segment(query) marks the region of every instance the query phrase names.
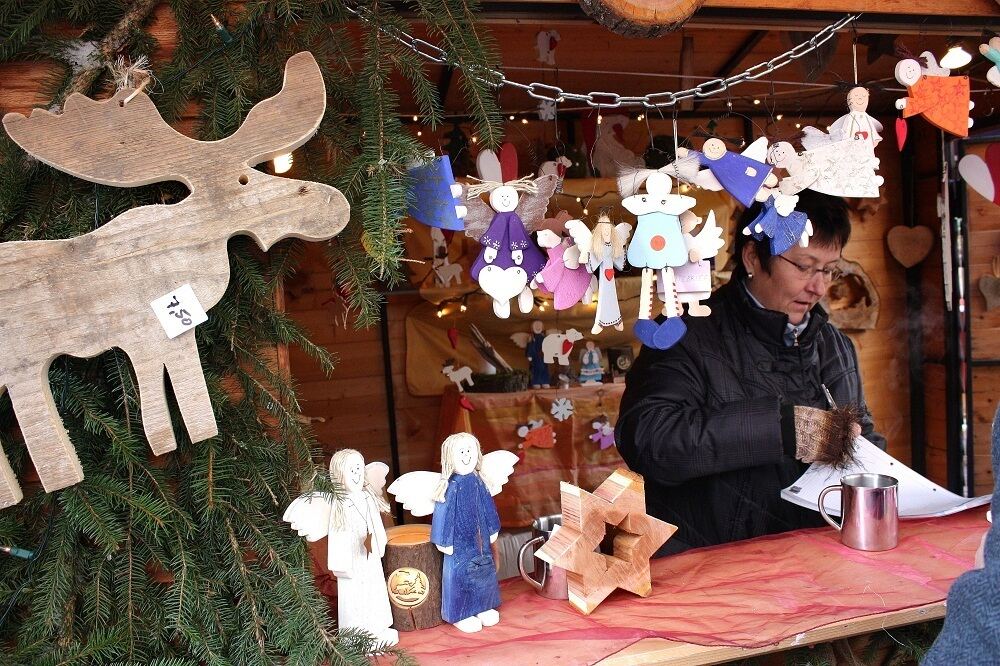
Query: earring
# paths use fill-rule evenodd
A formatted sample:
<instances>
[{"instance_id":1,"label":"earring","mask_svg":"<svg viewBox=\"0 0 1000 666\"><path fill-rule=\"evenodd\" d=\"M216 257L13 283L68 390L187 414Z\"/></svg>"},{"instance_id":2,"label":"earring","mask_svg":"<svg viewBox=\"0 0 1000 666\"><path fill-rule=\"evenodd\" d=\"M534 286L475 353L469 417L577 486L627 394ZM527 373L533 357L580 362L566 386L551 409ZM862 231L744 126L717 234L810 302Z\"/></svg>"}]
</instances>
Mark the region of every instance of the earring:
<instances>
[{"instance_id":1,"label":"earring","mask_svg":"<svg viewBox=\"0 0 1000 666\"><path fill-rule=\"evenodd\" d=\"M748 280L753 278L753 273L748 272L747 277Z\"/></svg>"}]
</instances>

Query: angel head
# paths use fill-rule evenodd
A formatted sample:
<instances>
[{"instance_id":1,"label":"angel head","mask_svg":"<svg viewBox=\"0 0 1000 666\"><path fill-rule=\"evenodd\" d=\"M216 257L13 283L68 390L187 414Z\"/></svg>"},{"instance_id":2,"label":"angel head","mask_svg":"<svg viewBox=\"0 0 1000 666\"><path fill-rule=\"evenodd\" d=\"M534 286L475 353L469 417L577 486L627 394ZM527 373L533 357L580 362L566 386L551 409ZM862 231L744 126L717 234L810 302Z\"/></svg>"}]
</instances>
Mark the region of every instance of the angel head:
<instances>
[{"instance_id":1,"label":"angel head","mask_svg":"<svg viewBox=\"0 0 1000 666\"><path fill-rule=\"evenodd\" d=\"M702 149L702 153L708 158L712 160L716 160L724 156L727 150L723 141L717 138L710 138L704 142Z\"/></svg>"},{"instance_id":2,"label":"angel head","mask_svg":"<svg viewBox=\"0 0 1000 666\"><path fill-rule=\"evenodd\" d=\"M442 444L441 457L442 479L448 479L454 473L463 475L481 470L482 460L481 444L473 434L463 432L454 434L445 439Z\"/></svg>"},{"instance_id":3,"label":"angel head","mask_svg":"<svg viewBox=\"0 0 1000 666\"><path fill-rule=\"evenodd\" d=\"M911 87L919 81L921 76L921 65L916 59L908 58L898 62L895 68L894 73L896 79L900 84Z\"/></svg>"},{"instance_id":4,"label":"angel head","mask_svg":"<svg viewBox=\"0 0 1000 666\"><path fill-rule=\"evenodd\" d=\"M605 245L612 245L612 250L613 258L618 258L625 255L625 245L627 239L619 232L611 221L607 210L602 210L599 215L599 219L592 232L592 236L591 253L597 257L601 257L603 253Z\"/></svg>"},{"instance_id":5,"label":"angel head","mask_svg":"<svg viewBox=\"0 0 1000 666\"><path fill-rule=\"evenodd\" d=\"M848 109L853 112L863 112L867 110L869 99L869 93L867 89L861 86L853 87L847 94Z\"/></svg>"},{"instance_id":6,"label":"angel head","mask_svg":"<svg viewBox=\"0 0 1000 666\"><path fill-rule=\"evenodd\" d=\"M365 461L361 453L353 449L341 449L334 453L329 464L330 478L348 493L355 493L363 491L377 498L381 498L381 490L377 490L373 487L372 482L368 477Z\"/></svg>"},{"instance_id":7,"label":"angel head","mask_svg":"<svg viewBox=\"0 0 1000 666\"><path fill-rule=\"evenodd\" d=\"M768 151L767 160L773 166L787 170L799 162L799 156L790 142L782 141L772 145Z\"/></svg>"}]
</instances>

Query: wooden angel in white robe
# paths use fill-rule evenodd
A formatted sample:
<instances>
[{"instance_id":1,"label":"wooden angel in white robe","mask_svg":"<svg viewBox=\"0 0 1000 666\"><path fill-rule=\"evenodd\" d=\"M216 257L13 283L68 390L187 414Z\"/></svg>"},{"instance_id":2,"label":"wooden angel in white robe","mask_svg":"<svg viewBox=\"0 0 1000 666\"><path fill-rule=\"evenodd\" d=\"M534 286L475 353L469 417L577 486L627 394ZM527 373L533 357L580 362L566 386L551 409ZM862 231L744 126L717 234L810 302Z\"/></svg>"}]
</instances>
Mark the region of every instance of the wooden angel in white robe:
<instances>
[{"instance_id":1,"label":"wooden angel in white robe","mask_svg":"<svg viewBox=\"0 0 1000 666\"><path fill-rule=\"evenodd\" d=\"M510 451L500 450L483 455L478 439L468 433L457 433L447 437L441 446L441 473L421 471L404 474L389 486L388 490L415 518L433 514L431 540L444 555L442 578L442 618L463 632L470 633L498 623L500 598L494 561L490 544L496 541L500 527L499 518L492 497L498 494L512 473L519 457Z\"/></svg>"},{"instance_id":2,"label":"wooden angel in white robe","mask_svg":"<svg viewBox=\"0 0 1000 666\"><path fill-rule=\"evenodd\" d=\"M468 210L464 219L466 234L484 246L471 268L471 275L493 300L494 314L505 320L510 315L510 299L517 297L519 310L527 315L535 304L530 285L546 264L546 257L529 236L544 219L549 200L555 191L558 176L548 175L534 179L517 177L516 154L511 146L505 153L507 170L502 169L500 159L491 151L484 149L476 159L482 183L463 187ZM479 198L483 193L489 193L489 206Z\"/></svg>"},{"instance_id":3,"label":"wooden angel in white robe","mask_svg":"<svg viewBox=\"0 0 1000 666\"><path fill-rule=\"evenodd\" d=\"M870 92L860 85L849 90L847 98L849 112L835 121L828 128L828 134L808 125L803 130L804 135L801 141L804 148L810 150L829 143L846 140L860 141L873 156L876 147L881 141L882 123L867 113Z\"/></svg>"},{"instance_id":4,"label":"wooden angel in white robe","mask_svg":"<svg viewBox=\"0 0 1000 666\"><path fill-rule=\"evenodd\" d=\"M359 451L344 448L334 454L330 463L330 477L344 492L338 496L323 492L305 493L290 504L282 518L311 543L328 536L328 553L327 566L338 580L338 627L360 629L372 634L380 644L389 646L398 643L398 631L390 628L393 621L382 562L387 540L380 513L388 512L389 508L382 494L389 468L384 462L374 462L367 465Z\"/></svg>"},{"instance_id":5,"label":"wooden angel in white robe","mask_svg":"<svg viewBox=\"0 0 1000 666\"><path fill-rule=\"evenodd\" d=\"M590 271L597 272L598 287L597 292L597 305L592 333L597 336L605 327L612 327L621 332L624 328L618 296L615 275L616 270L624 270L626 254L626 247L632 226L626 223L613 224L607 212L602 210L597 223L591 232L581 220L571 220L566 223L567 229L580 251L580 263L586 262Z\"/></svg>"}]
</instances>

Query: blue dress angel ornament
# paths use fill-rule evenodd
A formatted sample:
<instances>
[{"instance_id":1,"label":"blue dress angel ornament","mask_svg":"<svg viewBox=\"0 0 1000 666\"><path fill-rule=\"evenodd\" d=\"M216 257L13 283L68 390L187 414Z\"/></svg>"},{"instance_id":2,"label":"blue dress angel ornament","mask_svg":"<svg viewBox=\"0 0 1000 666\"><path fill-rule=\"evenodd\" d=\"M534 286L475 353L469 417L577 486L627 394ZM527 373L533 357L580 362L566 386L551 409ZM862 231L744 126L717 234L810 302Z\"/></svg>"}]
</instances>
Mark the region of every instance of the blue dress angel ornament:
<instances>
[{"instance_id":1,"label":"blue dress angel ornament","mask_svg":"<svg viewBox=\"0 0 1000 666\"><path fill-rule=\"evenodd\" d=\"M416 517L433 514L431 540L444 555L442 578L442 618L463 632L470 633L499 623L500 596L491 545L498 538L500 523L493 499L509 478L518 459L511 451L499 450L483 455L478 439L469 433L457 433L446 438L442 445L441 473L417 471L404 474L389 486L388 491Z\"/></svg>"},{"instance_id":2,"label":"blue dress angel ornament","mask_svg":"<svg viewBox=\"0 0 1000 666\"><path fill-rule=\"evenodd\" d=\"M813 232L812 225L805 213L795 210L798 199L798 195L786 195L775 192L762 206L760 214L743 230L744 235L749 235L761 242L766 236L770 242L771 254L775 256L782 254L797 244L806 247Z\"/></svg>"}]
</instances>

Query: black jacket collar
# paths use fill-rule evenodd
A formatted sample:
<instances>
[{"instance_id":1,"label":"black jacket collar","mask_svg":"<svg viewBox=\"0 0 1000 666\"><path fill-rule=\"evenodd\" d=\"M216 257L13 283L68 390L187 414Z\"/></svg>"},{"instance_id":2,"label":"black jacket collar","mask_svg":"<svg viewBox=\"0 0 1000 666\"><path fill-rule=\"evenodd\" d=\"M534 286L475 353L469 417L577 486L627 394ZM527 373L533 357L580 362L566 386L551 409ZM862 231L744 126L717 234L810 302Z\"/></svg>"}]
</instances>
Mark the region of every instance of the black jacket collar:
<instances>
[{"instance_id":1,"label":"black jacket collar","mask_svg":"<svg viewBox=\"0 0 1000 666\"><path fill-rule=\"evenodd\" d=\"M752 301L743 286L734 282L730 282L717 289L711 300L719 300L731 307L738 318L744 322L755 337L765 344L780 346L784 346L784 336L788 323L787 314L759 307ZM809 321L805 329L798 338L800 346L811 344L824 324L828 323L829 317L825 310L817 304L810 311Z\"/></svg>"}]
</instances>

